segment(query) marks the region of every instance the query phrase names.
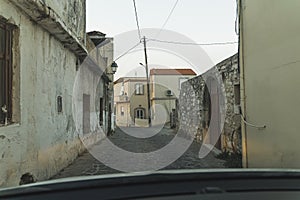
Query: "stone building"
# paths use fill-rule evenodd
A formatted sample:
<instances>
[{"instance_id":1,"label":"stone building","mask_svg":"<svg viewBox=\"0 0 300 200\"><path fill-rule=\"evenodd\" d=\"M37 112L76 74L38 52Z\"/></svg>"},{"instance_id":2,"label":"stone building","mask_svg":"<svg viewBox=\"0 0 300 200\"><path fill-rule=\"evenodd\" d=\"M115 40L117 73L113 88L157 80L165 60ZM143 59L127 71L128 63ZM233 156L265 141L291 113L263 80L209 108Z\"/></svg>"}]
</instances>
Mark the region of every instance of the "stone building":
<instances>
[{"instance_id":1,"label":"stone building","mask_svg":"<svg viewBox=\"0 0 300 200\"><path fill-rule=\"evenodd\" d=\"M179 111L180 129L184 131L190 136L195 138L195 139L208 145L213 145L217 148L223 151L236 152L241 152L241 130L240 132L241 120L239 111L240 109L240 79L237 54L220 63L200 76L193 78L182 84L181 88L182 88L179 99ZM218 122L211 126L212 122L211 121L213 115L215 120ZM222 94L224 94L222 99Z\"/></svg>"},{"instance_id":2,"label":"stone building","mask_svg":"<svg viewBox=\"0 0 300 200\"><path fill-rule=\"evenodd\" d=\"M80 138L83 132L87 133L88 144L92 144L99 139L99 122L97 110L95 105L97 93L88 98L90 90L84 90L91 85L82 85L82 91L75 85L76 81L83 74L88 80L90 73L79 73L86 70L83 62L88 53L86 46L93 43L87 41L85 26L86 21L85 0L52 1L48 0L41 1L27 0L0 0L0 102L1 106L0 115L0 187L18 185L23 174L31 174L38 180L44 180L49 178L72 162L86 147ZM78 96L74 95L74 91L82 92L87 95L82 95L76 100ZM107 67L110 57L102 64L103 68ZM76 107L82 109L81 112L76 112ZM82 105L92 105L87 109ZM84 128L84 120L89 121ZM95 90L100 85L95 83ZM103 90L108 87L101 85ZM103 75L103 79L110 77ZM90 102L85 104L81 101ZM110 82L106 79L105 83ZM99 78L94 76L95 80Z\"/></svg>"}]
</instances>

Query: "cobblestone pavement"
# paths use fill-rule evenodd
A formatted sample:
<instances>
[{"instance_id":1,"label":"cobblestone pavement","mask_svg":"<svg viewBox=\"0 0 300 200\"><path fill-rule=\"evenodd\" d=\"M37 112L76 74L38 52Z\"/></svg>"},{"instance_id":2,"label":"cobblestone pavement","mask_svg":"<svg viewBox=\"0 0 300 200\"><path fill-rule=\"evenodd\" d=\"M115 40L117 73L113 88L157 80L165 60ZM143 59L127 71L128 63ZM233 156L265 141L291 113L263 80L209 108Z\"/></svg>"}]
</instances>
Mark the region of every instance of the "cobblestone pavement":
<instances>
[{"instance_id":1,"label":"cobblestone pavement","mask_svg":"<svg viewBox=\"0 0 300 200\"><path fill-rule=\"evenodd\" d=\"M136 128L123 128L121 129L117 129L113 136L109 136L110 141L119 147L124 149L128 151L137 152L150 152L161 148L167 144L172 140L176 133L171 129L163 128L159 133L152 137L145 139L143 138L153 134L155 128L148 129ZM70 177L78 176L95 175L118 173L121 172L106 166L92 156L89 152L85 152L80 156L70 165L53 177L51 179ZM198 154L201 146L199 143L193 142L189 148L179 159L168 166L164 169L187 169L210 168L224 168L224 161L216 158L214 152L209 153L205 158L201 159L198 158ZM132 135L137 135L138 133L140 138L132 137ZM101 145L101 141L100 143L96 145Z\"/></svg>"}]
</instances>

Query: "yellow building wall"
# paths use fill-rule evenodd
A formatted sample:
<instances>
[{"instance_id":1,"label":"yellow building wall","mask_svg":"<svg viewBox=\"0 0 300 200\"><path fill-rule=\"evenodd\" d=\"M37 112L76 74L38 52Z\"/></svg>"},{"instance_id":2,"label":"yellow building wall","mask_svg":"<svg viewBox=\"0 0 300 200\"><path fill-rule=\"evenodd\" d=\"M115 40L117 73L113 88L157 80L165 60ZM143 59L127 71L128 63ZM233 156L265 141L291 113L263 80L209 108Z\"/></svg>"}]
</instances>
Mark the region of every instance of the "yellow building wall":
<instances>
[{"instance_id":1,"label":"yellow building wall","mask_svg":"<svg viewBox=\"0 0 300 200\"><path fill-rule=\"evenodd\" d=\"M116 118L117 126L134 126L135 124L135 109L140 107L145 109L145 119L149 118L148 117L147 91L147 83L145 78L141 77L125 77L124 80L123 91L124 89L124 94L126 94L128 98L128 101L124 101L124 96L120 96L122 88L122 82L116 83L114 85L114 98L116 109ZM135 94L135 85L138 84L143 84L144 86L144 94L140 95ZM120 112L122 106L123 107L125 112L123 116L122 116Z\"/></svg>"},{"instance_id":2,"label":"yellow building wall","mask_svg":"<svg viewBox=\"0 0 300 200\"><path fill-rule=\"evenodd\" d=\"M300 136L299 132L300 128L299 118L300 108L299 106L300 98L299 88L300 84L300 25L299 21L300 17L300 1L296 0L240 0L240 18L241 22L240 39L241 89L241 96L242 110L248 122L259 126L266 125L266 129L260 129L253 127L244 125L242 130L243 134L243 163L244 167L257 168L300 168Z\"/></svg>"},{"instance_id":3,"label":"yellow building wall","mask_svg":"<svg viewBox=\"0 0 300 200\"><path fill-rule=\"evenodd\" d=\"M145 82L130 82L129 87L129 91L131 91L130 102L130 116L134 121L135 115L135 109L140 107L145 109L145 119L148 118L148 110L147 93L147 83ZM136 95L135 92L135 84L136 84L139 83L144 84L144 91L143 95Z\"/></svg>"},{"instance_id":4,"label":"yellow building wall","mask_svg":"<svg viewBox=\"0 0 300 200\"><path fill-rule=\"evenodd\" d=\"M125 102L123 103L117 103L116 106L116 125L122 127L126 127L130 126L132 119L130 117L130 104L129 102ZM124 115L121 114L121 110L123 106L124 111Z\"/></svg>"}]
</instances>

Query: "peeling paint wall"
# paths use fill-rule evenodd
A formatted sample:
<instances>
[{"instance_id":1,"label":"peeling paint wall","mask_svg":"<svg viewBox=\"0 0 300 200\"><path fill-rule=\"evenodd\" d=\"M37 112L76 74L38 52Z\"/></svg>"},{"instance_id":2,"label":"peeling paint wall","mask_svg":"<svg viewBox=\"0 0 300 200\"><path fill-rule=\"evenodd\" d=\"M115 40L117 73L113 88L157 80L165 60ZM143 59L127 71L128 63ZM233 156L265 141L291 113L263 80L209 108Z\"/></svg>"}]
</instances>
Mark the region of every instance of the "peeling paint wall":
<instances>
[{"instance_id":1,"label":"peeling paint wall","mask_svg":"<svg viewBox=\"0 0 300 200\"><path fill-rule=\"evenodd\" d=\"M73 5L74 3L81 4L78 2L82 2L81 6L85 6L85 0L64 1L60 1L59 5L57 1L53 6L46 4L45 1L29 0L11 0L10 2L19 8L19 12L26 14L30 19L50 33L57 39L66 47L78 56L82 58L86 56L87 52L85 46L85 24L86 20L85 11L85 7L78 6L77 9L81 9L83 11L75 13L74 9L69 9L70 6L65 6L67 2ZM71 25L73 24L69 22L75 17L78 23L77 26ZM65 9L63 13L61 9ZM49 1L48 3L52 2L53 1Z\"/></svg>"},{"instance_id":2,"label":"peeling paint wall","mask_svg":"<svg viewBox=\"0 0 300 200\"><path fill-rule=\"evenodd\" d=\"M74 91L73 102L75 106L74 111L74 115L76 122L76 132L81 135L84 135L89 134L100 134L98 133L106 134L107 126L105 122L103 127L100 127L99 120L99 98L105 98L105 82L101 78L101 74L96 72L92 70L85 60L80 67L78 73L79 76L77 76L74 87ZM83 112L87 112L89 116L88 122L84 118ZM84 96L87 96L89 98L88 102L84 102ZM89 127L87 131L85 130L84 125Z\"/></svg>"},{"instance_id":3,"label":"peeling paint wall","mask_svg":"<svg viewBox=\"0 0 300 200\"><path fill-rule=\"evenodd\" d=\"M76 73L76 64L77 58L76 54L66 47L52 34L33 21L23 12L8 0L1 0L0 15L9 20L18 27L19 37L18 35L20 59L17 67L20 69L19 75L20 89L20 122L12 125L0 128L0 187L18 185L21 176L28 172L32 173L38 180L44 180L49 178L73 161L84 149L75 128L75 122L72 115L72 101L73 89ZM62 111L60 114L57 109L57 97L62 96ZM74 28L78 33L84 31L81 27ZM66 1L57 1L57 6L61 2L66 6ZM64 17L58 20L64 21ZM15 90L19 90L16 86Z\"/></svg>"},{"instance_id":4,"label":"peeling paint wall","mask_svg":"<svg viewBox=\"0 0 300 200\"><path fill-rule=\"evenodd\" d=\"M75 110L76 122L77 128L77 132L81 134L86 134L84 130L83 130L86 123L89 123L90 129L87 133L92 134L101 135L100 139L107 135L108 135L112 129L113 120L109 125L109 118L112 119L113 115L112 113L113 109L113 90L110 90L110 81L105 70L107 67L107 60L113 60L113 53L111 52L107 57L103 57L99 52L102 47L100 47L102 43L96 48L94 44L88 35L87 36L86 42L89 55L82 63L78 72L79 76L75 82L77 89L74 94L74 103L78 106ZM82 114L84 111L84 102L83 96L86 95L90 98L89 104L90 110L90 114L89 118L90 122L84 121ZM113 44L109 42L105 45L109 45L112 50L113 48ZM100 124L100 115L102 115L103 120ZM109 106L111 102L111 113L109 113ZM102 99L102 109L100 106L100 99Z\"/></svg>"},{"instance_id":5,"label":"peeling paint wall","mask_svg":"<svg viewBox=\"0 0 300 200\"><path fill-rule=\"evenodd\" d=\"M48 7L52 8L58 15L66 25L68 27L75 33L76 37L80 39L82 42L84 41L86 32L85 27L86 23L85 19L86 18L81 16L86 16L86 1L84 0L43 0L43 3Z\"/></svg>"},{"instance_id":6,"label":"peeling paint wall","mask_svg":"<svg viewBox=\"0 0 300 200\"><path fill-rule=\"evenodd\" d=\"M241 117L239 113L240 99L240 93L239 86L240 82L238 62L238 58L237 54L218 64L214 67L221 77L219 77L223 83L222 91L225 95L225 118L223 130L222 129L220 140L220 146L223 151L236 152L241 152L242 149L241 144ZM208 133L209 122L210 118L209 113L211 108L208 102L211 97L206 89L206 85L203 76L213 72L210 70L205 73L189 80L182 84L182 88L179 99L179 109L180 127L185 133L199 141L202 142Z\"/></svg>"}]
</instances>

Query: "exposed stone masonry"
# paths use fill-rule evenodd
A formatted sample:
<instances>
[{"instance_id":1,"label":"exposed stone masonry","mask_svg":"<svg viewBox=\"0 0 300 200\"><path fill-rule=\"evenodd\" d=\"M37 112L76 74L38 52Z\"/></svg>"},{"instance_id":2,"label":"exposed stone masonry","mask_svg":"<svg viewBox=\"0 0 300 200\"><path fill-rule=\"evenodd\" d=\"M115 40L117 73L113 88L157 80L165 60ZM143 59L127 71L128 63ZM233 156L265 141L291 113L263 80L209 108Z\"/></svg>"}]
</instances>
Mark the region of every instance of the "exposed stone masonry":
<instances>
[{"instance_id":1,"label":"exposed stone masonry","mask_svg":"<svg viewBox=\"0 0 300 200\"><path fill-rule=\"evenodd\" d=\"M217 80L224 83L220 90L226 97L224 101L219 101L219 111L220 115L224 114L225 115L224 125L221 133L220 142L215 146L223 151L236 152L241 152L241 134L240 127L241 120L239 112L240 96L240 77L238 63L238 56L237 54L218 64L214 67L203 74L183 83L181 93L179 99L179 113L180 129L186 132L186 134L194 138L200 142L203 142L207 134L209 126L212 109L211 104L212 98L207 89L207 85L210 85L207 77L212 73L219 72L216 74ZM218 95L221 95L218 90ZM210 134L208 138L212 137Z\"/></svg>"}]
</instances>

